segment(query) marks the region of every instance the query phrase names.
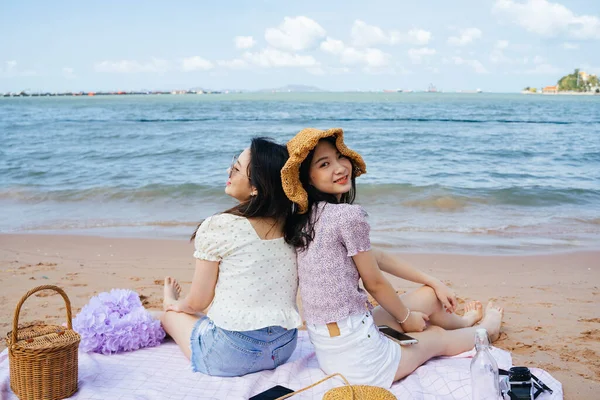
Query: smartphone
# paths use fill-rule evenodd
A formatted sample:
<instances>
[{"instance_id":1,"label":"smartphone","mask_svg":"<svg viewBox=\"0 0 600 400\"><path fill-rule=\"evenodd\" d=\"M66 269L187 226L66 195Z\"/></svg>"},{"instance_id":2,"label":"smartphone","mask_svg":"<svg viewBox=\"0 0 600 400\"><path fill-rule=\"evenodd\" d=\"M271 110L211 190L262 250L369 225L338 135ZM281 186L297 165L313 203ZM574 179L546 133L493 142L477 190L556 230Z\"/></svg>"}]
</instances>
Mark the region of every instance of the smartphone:
<instances>
[{"instance_id":1,"label":"smartphone","mask_svg":"<svg viewBox=\"0 0 600 400\"><path fill-rule=\"evenodd\" d=\"M294 392L290 389L279 385L277 385L250 398L249 400L273 400L285 395Z\"/></svg>"},{"instance_id":2,"label":"smartphone","mask_svg":"<svg viewBox=\"0 0 600 400\"><path fill-rule=\"evenodd\" d=\"M389 326L382 325L378 327L379 331L394 340L398 342L402 345L409 345L418 343L418 340L404 333L389 327Z\"/></svg>"}]
</instances>

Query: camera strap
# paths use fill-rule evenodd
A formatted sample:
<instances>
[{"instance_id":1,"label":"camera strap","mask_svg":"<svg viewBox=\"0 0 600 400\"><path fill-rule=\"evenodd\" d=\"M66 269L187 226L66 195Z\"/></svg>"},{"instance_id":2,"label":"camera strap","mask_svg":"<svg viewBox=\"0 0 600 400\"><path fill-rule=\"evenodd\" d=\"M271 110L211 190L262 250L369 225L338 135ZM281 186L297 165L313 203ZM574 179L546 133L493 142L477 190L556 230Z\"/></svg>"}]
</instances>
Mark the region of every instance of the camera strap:
<instances>
[{"instance_id":1,"label":"camera strap","mask_svg":"<svg viewBox=\"0 0 600 400\"><path fill-rule=\"evenodd\" d=\"M535 400L542 392L547 391L552 394L553 390L550 388L532 373L531 372L532 382L533 386L536 390L533 397ZM511 372L499 368L499 375L504 375L509 376ZM515 396L510 389L507 393L511 400L520 400Z\"/></svg>"}]
</instances>

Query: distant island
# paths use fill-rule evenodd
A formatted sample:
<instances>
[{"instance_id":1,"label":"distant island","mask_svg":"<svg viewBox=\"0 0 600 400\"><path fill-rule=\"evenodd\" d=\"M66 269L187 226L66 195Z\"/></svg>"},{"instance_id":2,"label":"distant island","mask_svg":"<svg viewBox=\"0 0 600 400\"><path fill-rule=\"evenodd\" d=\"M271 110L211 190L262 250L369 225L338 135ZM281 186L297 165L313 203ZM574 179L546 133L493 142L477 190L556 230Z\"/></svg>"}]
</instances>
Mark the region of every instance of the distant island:
<instances>
[{"instance_id":1,"label":"distant island","mask_svg":"<svg viewBox=\"0 0 600 400\"><path fill-rule=\"evenodd\" d=\"M164 90L146 90L124 91L101 91L57 92L31 92L27 91L0 93L1 97L43 97L66 96L110 96L133 95L183 95L187 94L196 95L202 95L240 93L252 92L253 91L230 90L212 90L199 87L195 87L190 89ZM254 91L260 93L306 93L327 92L317 87L304 85L288 85L278 88L265 89Z\"/></svg>"},{"instance_id":2,"label":"distant island","mask_svg":"<svg viewBox=\"0 0 600 400\"><path fill-rule=\"evenodd\" d=\"M322 92L326 92L326 90L321 89L317 87L305 85L287 85L279 88L267 89L259 90L259 92L286 93L294 92L297 93L307 93Z\"/></svg>"},{"instance_id":3,"label":"distant island","mask_svg":"<svg viewBox=\"0 0 600 400\"><path fill-rule=\"evenodd\" d=\"M543 87L539 92L537 88L527 86L521 93L528 94L535 94L539 93L544 94L575 94L600 95L600 83L597 75L593 74L589 74L576 68L573 73L564 76L559 79L556 85Z\"/></svg>"},{"instance_id":4,"label":"distant island","mask_svg":"<svg viewBox=\"0 0 600 400\"><path fill-rule=\"evenodd\" d=\"M16 92L0 93L0 96L5 97L48 97L79 96L115 96L138 95L171 95L194 94L220 94L224 92L218 91L195 89L188 89L190 90L150 91L143 90L129 91L100 91L96 92L92 91L86 92L87 91L71 92L30 92L26 91Z\"/></svg>"}]
</instances>

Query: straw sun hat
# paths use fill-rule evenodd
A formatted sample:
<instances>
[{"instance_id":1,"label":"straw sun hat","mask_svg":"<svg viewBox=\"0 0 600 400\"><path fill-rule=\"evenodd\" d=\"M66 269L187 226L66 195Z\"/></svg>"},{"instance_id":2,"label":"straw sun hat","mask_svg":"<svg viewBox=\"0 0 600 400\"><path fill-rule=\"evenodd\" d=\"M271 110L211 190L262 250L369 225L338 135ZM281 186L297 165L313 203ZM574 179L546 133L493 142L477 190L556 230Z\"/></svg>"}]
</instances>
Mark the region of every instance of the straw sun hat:
<instances>
[{"instance_id":1,"label":"straw sun hat","mask_svg":"<svg viewBox=\"0 0 600 400\"><path fill-rule=\"evenodd\" d=\"M351 159L355 167L353 174L356 177L366 173L366 165L362 157L354 151L349 149L344 143L343 138L343 130L340 128L333 128L325 131L314 128L306 128L301 131L287 143L287 147L289 154L289 158L281 171L281 175L283 187L285 193L289 199L298 205L298 214L305 214L308 210L308 195L300 180L300 166L309 154L317 145L320 140L329 137L335 137L337 150L343 155Z\"/></svg>"}]
</instances>

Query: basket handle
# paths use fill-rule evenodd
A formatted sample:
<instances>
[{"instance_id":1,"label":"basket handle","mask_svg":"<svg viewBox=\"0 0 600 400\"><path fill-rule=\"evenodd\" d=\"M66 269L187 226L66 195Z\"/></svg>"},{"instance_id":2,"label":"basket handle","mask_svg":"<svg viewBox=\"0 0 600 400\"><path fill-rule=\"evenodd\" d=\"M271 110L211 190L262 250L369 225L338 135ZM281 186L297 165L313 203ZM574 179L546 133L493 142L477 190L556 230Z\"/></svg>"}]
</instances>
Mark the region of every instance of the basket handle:
<instances>
[{"instance_id":1,"label":"basket handle","mask_svg":"<svg viewBox=\"0 0 600 400\"><path fill-rule=\"evenodd\" d=\"M354 390L350 384L347 380L342 374L338 373L334 373L322 379L317 382L310 385L306 387L293 392L283 396L279 397L274 400L281 400L286 399L294 395L309 389L327 380L336 376L339 376L343 380L346 385L350 387L351 395L351 400L354 400Z\"/></svg>"},{"instance_id":2,"label":"basket handle","mask_svg":"<svg viewBox=\"0 0 600 400\"><path fill-rule=\"evenodd\" d=\"M69 299L67 295L64 290L54 285L41 285L30 290L23 296L17 305L15 311L13 319L13 327L11 339L13 344L17 342L18 332L18 323L20 311L23 304L30 296L39 291L49 289L53 290L57 292L62 296L64 300L66 305L67 317L67 323L68 329L72 329L72 317L71 304Z\"/></svg>"}]
</instances>

